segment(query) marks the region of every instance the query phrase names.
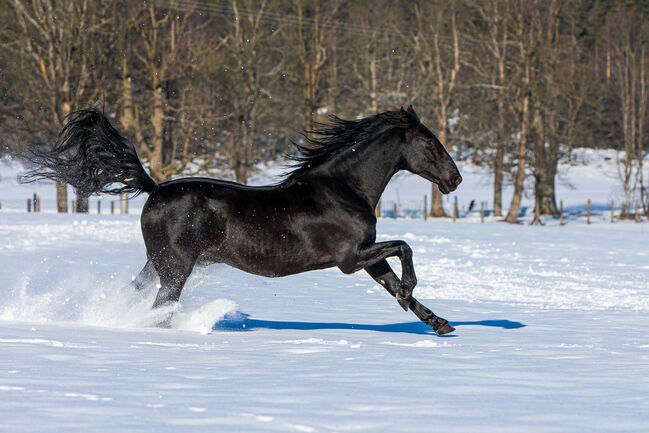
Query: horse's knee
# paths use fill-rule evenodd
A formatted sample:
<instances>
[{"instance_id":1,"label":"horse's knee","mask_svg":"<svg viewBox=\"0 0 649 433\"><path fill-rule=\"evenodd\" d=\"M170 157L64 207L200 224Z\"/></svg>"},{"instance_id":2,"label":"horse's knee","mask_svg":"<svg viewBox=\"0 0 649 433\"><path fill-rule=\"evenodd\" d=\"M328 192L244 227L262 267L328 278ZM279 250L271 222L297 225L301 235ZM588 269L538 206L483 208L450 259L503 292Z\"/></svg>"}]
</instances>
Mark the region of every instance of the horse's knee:
<instances>
[{"instance_id":1,"label":"horse's knee","mask_svg":"<svg viewBox=\"0 0 649 433\"><path fill-rule=\"evenodd\" d=\"M411 259L413 255L411 247L404 241L400 241L400 243L398 247L399 248L399 252L402 257L406 259Z\"/></svg>"}]
</instances>

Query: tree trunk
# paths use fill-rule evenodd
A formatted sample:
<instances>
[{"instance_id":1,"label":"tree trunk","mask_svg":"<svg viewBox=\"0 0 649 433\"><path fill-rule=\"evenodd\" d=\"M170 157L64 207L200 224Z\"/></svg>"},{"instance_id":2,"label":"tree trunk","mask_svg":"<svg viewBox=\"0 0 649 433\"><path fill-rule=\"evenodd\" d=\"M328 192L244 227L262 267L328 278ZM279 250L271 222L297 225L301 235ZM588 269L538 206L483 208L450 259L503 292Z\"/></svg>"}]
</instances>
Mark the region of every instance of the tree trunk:
<instances>
[{"instance_id":1,"label":"tree trunk","mask_svg":"<svg viewBox=\"0 0 649 433\"><path fill-rule=\"evenodd\" d=\"M57 212L62 213L68 213L68 205L67 184L64 182L56 182L57 208ZM70 113L71 109L69 102L63 101L60 105L61 119L65 119L68 114Z\"/></svg>"},{"instance_id":2,"label":"tree trunk","mask_svg":"<svg viewBox=\"0 0 649 433\"><path fill-rule=\"evenodd\" d=\"M305 126L307 134L310 136L314 128L314 124L316 120L317 112L316 89L318 79L317 78L317 71L312 68L311 65L305 65L305 79L307 83L304 93L305 109Z\"/></svg>"},{"instance_id":3,"label":"tree trunk","mask_svg":"<svg viewBox=\"0 0 649 433\"><path fill-rule=\"evenodd\" d=\"M443 207L442 193L439 190L438 186L435 184L433 184L431 194L431 208L430 217L440 217L449 218L449 215L445 211ZM442 121L440 126L439 137L440 142L446 147L446 122ZM442 119L446 119L443 116Z\"/></svg>"},{"instance_id":4,"label":"tree trunk","mask_svg":"<svg viewBox=\"0 0 649 433\"><path fill-rule=\"evenodd\" d=\"M89 207L89 200L88 196L80 195L82 194L77 194L76 208L75 211L77 213L88 213Z\"/></svg>"},{"instance_id":5,"label":"tree trunk","mask_svg":"<svg viewBox=\"0 0 649 433\"><path fill-rule=\"evenodd\" d=\"M120 115L121 124L128 132L135 128L135 120L133 110L134 109L133 102L133 86L132 79L129 73L127 59L123 55L121 68L122 72L122 97L121 101L122 109Z\"/></svg>"},{"instance_id":6,"label":"tree trunk","mask_svg":"<svg viewBox=\"0 0 649 433\"><path fill-rule=\"evenodd\" d=\"M514 181L514 192L507 215L504 221L514 224L518 224L518 216L520 212L522 196L524 188L526 157L526 140L521 132L521 138L519 142L517 172Z\"/></svg>"},{"instance_id":7,"label":"tree trunk","mask_svg":"<svg viewBox=\"0 0 649 433\"><path fill-rule=\"evenodd\" d=\"M541 176L537 175L535 178L535 192L536 202L538 202L539 210L539 214L542 215L558 216L559 214L556 204L555 190L554 185L554 176Z\"/></svg>"},{"instance_id":8,"label":"tree trunk","mask_svg":"<svg viewBox=\"0 0 649 433\"><path fill-rule=\"evenodd\" d=\"M370 59L370 105L371 113L374 114L378 113L378 104L377 81L377 70L376 59L373 52Z\"/></svg>"},{"instance_id":9,"label":"tree trunk","mask_svg":"<svg viewBox=\"0 0 649 433\"><path fill-rule=\"evenodd\" d=\"M504 70L501 69L501 88L499 92L497 104L498 114L496 154L494 164L494 188L493 211L493 215L497 217L502 217L502 189L503 185L504 157L505 127L505 107L504 100L505 96L504 91Z\"/></svg>"},{"instance_id":10,"label":"tree trunk","mask_svg":"<svg viewBox=\"0 0 649 433\"><path fill-rule=\"evenodd\" d=\"M76 197L76 205L73 211L77 213L88 213L88 196L81 194L77 192ZM71 112L71 107L69 103L64 103L63 106L65 111L64 115L66 116Z\"/></svg>"},{"instance_id":11,"label":"tree trunk","mask_svg":"<svg viewBox=\"0 0 649 433\"><path fill-rule=\"evenodd\" d=\"M529 94L530 70L529 61L527 61L525 67L525 73L523 85L524 96L522 101L520 134L518 150L518 158L517 169L514 181L514 192L507 215L503 221L514 224L518 223L518 217L521 207L521 202L524 189L526 158L527 139L528 129Z\"/></svg>"},{"instance_id":12,"label":"tree trunk","mask_svg":"<svg viewBox=\"0 0 649 433\"><path fill-rule=\"evenodd\" d=\"M68 213L67 192L67 184L64 182L56 182L56 186L57 208L57 212L62 213Z\"/></svg>"},{"instance_id":13,"label":"tree trunk","mask_svg":"<svg viewBox=\"0 0 649 433\"><path fill-rule=\"evenodd\" d=\"M443 207L442 193L440 192L438 187L436 184L432 184L431 195L431 206L430 217L443 217L448 218L449 216L445 211Z\"/></svg>"},{"instance_id":14,"label":"tree trunk","mask_svg":"<svg viewBox=\"0 0 649 433\"><path fill-rule=\"evenodd\" d=\"M248 170L252 157L252 145L248 128L248 124L245 120L241 120L239 124L239 138L238 143L233 143L235 147L233 154L234 158L233 165L234 174L237 182L243 184L247 184Z\"/></svg>"},{"instance_id":15,"label":"tree trunk","mask_svg":"<svg viewBox=\"0 0 649 433\"><path fill-rule=\"evenodd\" d=\"M555 188L555 183L557 168L557 159L550 154L549 161L544 161L543 167L537 167L535 175L535 196L539 206L539 213L542 215L558 216L559 214L556 203Z\"/></svg>"},{"instance_id":16,"label":"tree trunk","mask_svg":"<svg viewBox=\"0 0 649 433\"><path fill-rule=\"evenodd\" d=\"M245 162L240 159L236 160L234 170L236 183L245 184L247 183L247 168Z\"/></svg>"},{"instance_id":17,"label":"tree trunk","mask_svg":"<svg viewBox=\"0 0 649 433\"><path fill-rule=\"evenodd\" d=\"M151 121L154 132L152 143L153 148L150 154L150 169L152 177L157 181L162 181L166 180L166 176L163 172L162 163L162 155L164 140L164 115L162 87L159 84L154 87L154 107Z\"/></svg>"},{"instance_id":18,"label":"tree trunk","mask_svg":"<svg viewBox=\"0 0 649 433\"><path fill-rule=\"evenodd\" d=\"M494 163L494 193L493 216L500 217L502 216L502 189L503 185L504 157L504 146L502 142L497 143L496 156Z\"/></svg>"},{"instance_id":19,"label":"tree trunk","mask_svg":"<svg viewBox=\"0 0 649 433\"><path fill-rule=\"evenodd\" d=\"M521 99L520 108L520 122L517 169L514 178L514 191L507 215L503 221L513 224L517 224L520 211L522 198L524 190L527 146L529 125L529 108L532 90L530 86L531 80L532 67L531 66L534 54L530 53L526 45L526 40L529 36L525 27L525 20L522 14L522 11L518 11L518 22L517 37L519 38L520 58L520 66L522 70L522 81L520 84Z\"/></svg>"},{"instance_id":20,"label":"tree trunk","mask_svg":"<svg viewBox=\"0 0 649 433\"><path fill-rule=\"evenodd\" d=\"M643 169L643 160L645 152L645 147L644 143L645 137L645 123L647 116L647 108L649 97L649 90L647 80L649 78L646 63L646 47L642 45L641 49L639 67L639 93L638 112L637 157L637 162L638 180L640 187L640 199L643 210L646 208L646 190Z\"/></svg>"}]
</instances>

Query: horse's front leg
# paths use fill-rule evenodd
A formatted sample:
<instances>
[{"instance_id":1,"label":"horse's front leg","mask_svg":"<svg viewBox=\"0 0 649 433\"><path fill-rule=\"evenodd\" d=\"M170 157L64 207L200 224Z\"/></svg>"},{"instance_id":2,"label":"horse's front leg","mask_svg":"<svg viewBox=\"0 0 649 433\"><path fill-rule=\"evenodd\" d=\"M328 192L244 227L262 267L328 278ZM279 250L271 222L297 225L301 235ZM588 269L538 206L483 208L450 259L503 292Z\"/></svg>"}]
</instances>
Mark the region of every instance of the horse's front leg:
<instances>
[{"instance_id":1,"label":"horse's front leg","mask_svg":"<svg viewBox=\"0 0 649 433\"><path fill-rule=\"evenodd\" d=\"M400 259L402 267L402 276L397 290L395 296L404 310L407 311L412 297L412 293L417 283L414 267L412 260L412 250L406 242L402 241L390 241L386 242L376 243L365 248L357 249L352 253L348 253L342 262L337 266L345 273L352 273L385 260L386 258L395 256Z\"/></svg>"},{"instance_id":2,"label":"horse's front leg","mask_svg":"<svg viewBox=\"0 0 649 433\"><path fill-rule=\"evenodd\" d=\"M401 282L388 264L385 259L375 264L366 267L365 269L372 278L386 289L392 296L396 297L401 286ZM409 305L410 310L423 322L432 327L435 332L440 335L446 334L456 330L449 324L447 320L437 316L429 309L412 296Z\"/></svg>"}]
</instances>

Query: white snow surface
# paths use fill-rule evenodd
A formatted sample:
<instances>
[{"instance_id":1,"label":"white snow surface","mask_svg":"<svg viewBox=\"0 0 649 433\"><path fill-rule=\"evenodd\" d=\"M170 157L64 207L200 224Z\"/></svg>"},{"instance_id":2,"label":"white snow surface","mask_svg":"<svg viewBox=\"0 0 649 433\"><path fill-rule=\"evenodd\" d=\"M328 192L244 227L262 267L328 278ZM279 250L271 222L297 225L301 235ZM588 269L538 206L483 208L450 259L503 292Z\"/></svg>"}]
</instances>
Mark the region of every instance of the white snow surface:
<instances>
[{"instance_id":1,"label":"white snow surface","mask_svg":"<svg viewBox=\"0 0 649 433\"><path fill-rule=\"evenodd\" d=\"M0 428L1 432L422 432L647 432L649 428L649 229L646 223L620 222L609 224L605 214L597 215L589 226L577 215L561 228L552 219L544 226L510 225L467 218L454 223L446 220L381 219L378 224L378 240L403 239L412 246L419 283L414 296L457 327L456 333L441 337L398 306L394 299L363 272L345 276L335 268L278 279L261 278L220 264L196 270L185 287L170 330L154 328L162 315L150 311L156 288L137 294L127 285L145 263L145 251L139 228L138 198L128 215L95 214L79 215L53 213L53 185L45 184L21 186L12 181L21 167L2 164L0 187ZM616 195L615 183L598 164L611 162L595 153L587 165L570 168L564 179L575 187L565 200L577 207L588 198L603 204ZM490 191L471 166L457 194L487 198ZM407 175L395 185L403 200L426 193L430 185ZM25 200L34 191L42 195L45 213L24 213ZM399 274L398 261L390 260Z\"/></svg>"}]
</instances>

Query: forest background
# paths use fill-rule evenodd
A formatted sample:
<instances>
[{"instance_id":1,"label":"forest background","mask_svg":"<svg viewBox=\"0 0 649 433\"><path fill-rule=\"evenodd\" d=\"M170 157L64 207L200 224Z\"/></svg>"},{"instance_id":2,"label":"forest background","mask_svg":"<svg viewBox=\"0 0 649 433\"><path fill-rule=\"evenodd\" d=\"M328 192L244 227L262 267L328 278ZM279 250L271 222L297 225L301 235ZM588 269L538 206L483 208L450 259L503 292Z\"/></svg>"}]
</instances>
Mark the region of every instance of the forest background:
<instances>
[{"instance_id":1,"label":"forest background","mask_svg":"<svg viewBox=\"0 0 649 433\"><path fill-rule=\"evenodd\" d=\"M649 2L621 0L453 0L449 1L235 0L224 2L201 0L126 1L122 0L0 0L0 154L18 155L35 146L52 146L68 112L91 106L102 108L131 140L155 180L162 181L178 175L213 175L245 183L258 165L294 151L289 144L334 114L344 118L359 118L413 104L421 119L436 133L455 158L490 167L493 181L493 214L515 223L523 194L533 194L541 215L557 215L555 191L558 162L577 147L619 149L617 169L627 210L638 200L646 214L649 208L644 161L648 137L649 69ZM430 215L445 216L441 196L434 187ZM67 186L57 185L58 209L67 212ZM503 204L503 184L514 184L512 201ZM77 197L77 210L87 210L87 197Z\"/></svg>"}]
</instances>

